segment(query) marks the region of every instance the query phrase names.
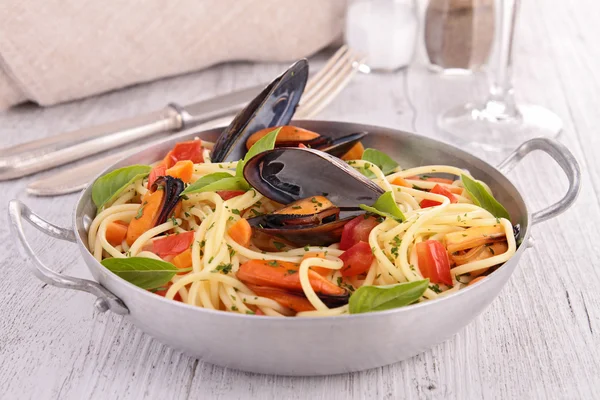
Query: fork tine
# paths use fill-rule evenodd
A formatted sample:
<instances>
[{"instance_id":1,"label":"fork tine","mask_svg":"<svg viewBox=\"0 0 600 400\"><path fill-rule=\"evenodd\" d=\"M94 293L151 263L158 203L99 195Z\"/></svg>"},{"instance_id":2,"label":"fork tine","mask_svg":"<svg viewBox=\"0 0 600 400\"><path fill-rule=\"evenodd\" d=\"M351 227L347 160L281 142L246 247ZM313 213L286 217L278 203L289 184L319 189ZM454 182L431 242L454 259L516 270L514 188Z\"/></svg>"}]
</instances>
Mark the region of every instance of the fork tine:
<instances>
[{"instance_id":1,"label":"fork tine","mask_svg":"<svg viewBox=\"0 0 600 400\"><path fill-rule=\"evenodd\" d=\"M329 86L334 79L350 64L358 58L352 50L348 50L344 54L324 75L315 85L311 91L303 96L301 100L300 104L309 103L314 96L318 96L324 89Z\"/></svg>"},{"instance_id":2,"label":"fork tine","mask_svg":"<svg viewBox=\"0 0 600 400\"><path fill-rule=\"evenodd\" d=\"M353 56L336 75L331 77L321 90L300 106L296 114L296 118L310 118L318 113L333 100L348 83L353 76L358 71L358 67L364 60L364 58L359 58L357 55L353 54Z\"/></svg>"},{"instance_id":3,"label":"fork tine","mask_svg":"<svg viewBox=\"0 0 600 400\"><path fill-rule=\"evenodd\" d=\"M348 49L347 45L343 45L329 58L324 66L312 77L308 81L304 91L304 94L312 92L314 87L326 74L329 69L337 63L340 58L344 56L344 55Z\"/></svg>"}]
</instances>

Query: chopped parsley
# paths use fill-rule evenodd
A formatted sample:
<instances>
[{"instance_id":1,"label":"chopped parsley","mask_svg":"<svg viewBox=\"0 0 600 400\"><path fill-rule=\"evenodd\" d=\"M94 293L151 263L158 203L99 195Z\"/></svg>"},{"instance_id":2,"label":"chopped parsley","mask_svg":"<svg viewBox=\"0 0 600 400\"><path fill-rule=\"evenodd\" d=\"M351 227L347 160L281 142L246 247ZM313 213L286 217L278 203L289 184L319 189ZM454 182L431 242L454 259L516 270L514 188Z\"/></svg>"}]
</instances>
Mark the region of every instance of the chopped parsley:
<instances>
[{"instance_id":1,"label":"chopped parsley","mask_svg":"<svg viewBox=\"0 0 600 400\"><path fill-rule=\"evenodd\" d=\"M227 264L222 263L218 265L212 272L221 272L226 275L230 273L233 267L233 266L231 263ZM230 296L235 299L235 298L234 296ZM211 260L212 262L212 257Z\"/></svg>"},{"instance_id":2,"label":"chopped parsley","mask_svg":"<svg viewBox=\"0 0 600 400\"><path fill-rule=\"evenodd\" d=\"M276 250L280 250L285 247L286 247L286 244L282 243L283 242L273 241L273 245L278 249Z\"/></svg>"},{"instance_id":3,"label":"chopped parsley","mask_svg":"<svg viewBox=\"0 0 600 400\"><path fill-rule=\"evenodd\" d=\"M231 212L236 215L240 215L240 211L237 209L232 209Z\"/></svg>"},{"instance_id":4,"label":"chopped parsley","mask_svg":"<svg viewBox=\"0 0 600 400\"><path fill-rule=\"evenodd\" d=\"M433 284L435 285L429 285L429 288L436 293L438 293L438 294L442 292L442 291L439 286L438 284Z\"/></svg>"},{"instance_id":5,"label":"chopped parsley","mask_svg":"<svg viewBox=\"0 0 600 400\"><path fill-rule=\"evenodd\" d=\"M146 205L147 205L147 201L144 201L143 203L138 210L138 211L135 217L136 220L140 219L143 215L143 211Z\"/></svg>"},{"instance_id":6,"label":"chopped parsley","mask_svg":"<svg viewBox=\"0 0 600 400\"><path fill-rule=\"evenodd\" d=\"M279 265L277 261L275 260L273 260L266 263L270 266L275 267L279 267Z\"/></svg>"}]
</instances>

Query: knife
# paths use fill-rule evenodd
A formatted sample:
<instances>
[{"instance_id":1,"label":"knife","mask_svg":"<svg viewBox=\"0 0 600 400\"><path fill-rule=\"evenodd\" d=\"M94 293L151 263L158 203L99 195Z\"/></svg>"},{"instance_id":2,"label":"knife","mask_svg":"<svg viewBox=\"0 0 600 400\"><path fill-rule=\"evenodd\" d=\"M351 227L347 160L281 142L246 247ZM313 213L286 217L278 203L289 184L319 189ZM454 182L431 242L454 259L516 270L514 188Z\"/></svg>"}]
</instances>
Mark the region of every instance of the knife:
<instances>
[{"instance_id":1,"label":"knife","mask_svg":"<svg viewBox=\"0 0 600 400\"><path fill-rule=\"evenodd\" d=\"M67 194L77 192L84 189L92 180L97 175L106 168L119 160L144 148L149 147L167 139L163 137L160 139L149 143L95 159L76 166L67 168L63 171L59 172L35 181L29 184L26 189L29 194L40 196L54 196ZM229 116L212 120L189 129L178 132L172 138L183 137L209 129L221 126L227 126L233 118L233 114Z\"/></svg>"},{"instance_id":2,"label":"knife","mask_svg":"<svg viewBox=\"0 0 600 400\"><path fill-rule=\"evenodd\" d=\"M239 111L263 89L265 85L259 85L196 103L183 107L173 103L161 110L132 118L60 134L55 136L18 145L8 148L0 149L0 181L17 178L65 164L113 148L132 143L143 138L162 133L172 133L223 117L233 115Z\"/></svg>"}]
</instances>

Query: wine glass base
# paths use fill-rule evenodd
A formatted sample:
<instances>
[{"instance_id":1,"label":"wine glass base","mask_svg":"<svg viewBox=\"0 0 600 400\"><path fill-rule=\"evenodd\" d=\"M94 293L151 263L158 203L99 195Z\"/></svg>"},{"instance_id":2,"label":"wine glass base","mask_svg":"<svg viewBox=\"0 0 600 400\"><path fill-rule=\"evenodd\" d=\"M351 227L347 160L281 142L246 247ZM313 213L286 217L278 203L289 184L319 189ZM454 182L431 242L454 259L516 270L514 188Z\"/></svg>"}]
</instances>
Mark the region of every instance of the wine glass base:
<instances>
[{"instance_id":1,"label":"wine glass base","mask_svg":"<svg viewBox=\"0 0 600 400\"><path fill-rule=\"evenodd\" d=\"M556 137L562 131L562 121L555 113L541 106L525 104L519 104L513 112L507 114L505 108L494 109L493 104L489 102L484 104L468 104L454 108L441 115L438 119L438 125L441 130L450 135L452 139L462 144L471 145L489 151L500 151L515 148L527 140L538 137Z\"/></svg>"}]
</instances>

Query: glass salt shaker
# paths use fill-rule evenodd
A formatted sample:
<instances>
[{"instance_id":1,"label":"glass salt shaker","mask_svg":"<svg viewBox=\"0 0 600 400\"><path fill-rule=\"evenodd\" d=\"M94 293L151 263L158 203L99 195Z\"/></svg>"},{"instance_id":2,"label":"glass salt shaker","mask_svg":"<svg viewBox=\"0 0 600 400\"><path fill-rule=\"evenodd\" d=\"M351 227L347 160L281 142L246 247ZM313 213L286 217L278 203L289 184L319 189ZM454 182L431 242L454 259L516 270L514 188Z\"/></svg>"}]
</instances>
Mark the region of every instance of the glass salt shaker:
<instances>
[{"instance_id":1,"label":"glass salt shaker","mask_svg":"<svg viewBox=\"0 0 600 400\"><path fill-rule=\"evenodd\" d=\"M345 34L345 40L349 47L363 54L366 58L365 64L371 69L377 71L393 71L409 65L413 57L418 31L417 5L415 0L349 0L346 17Z\"/></svg>"}]
</instances>

